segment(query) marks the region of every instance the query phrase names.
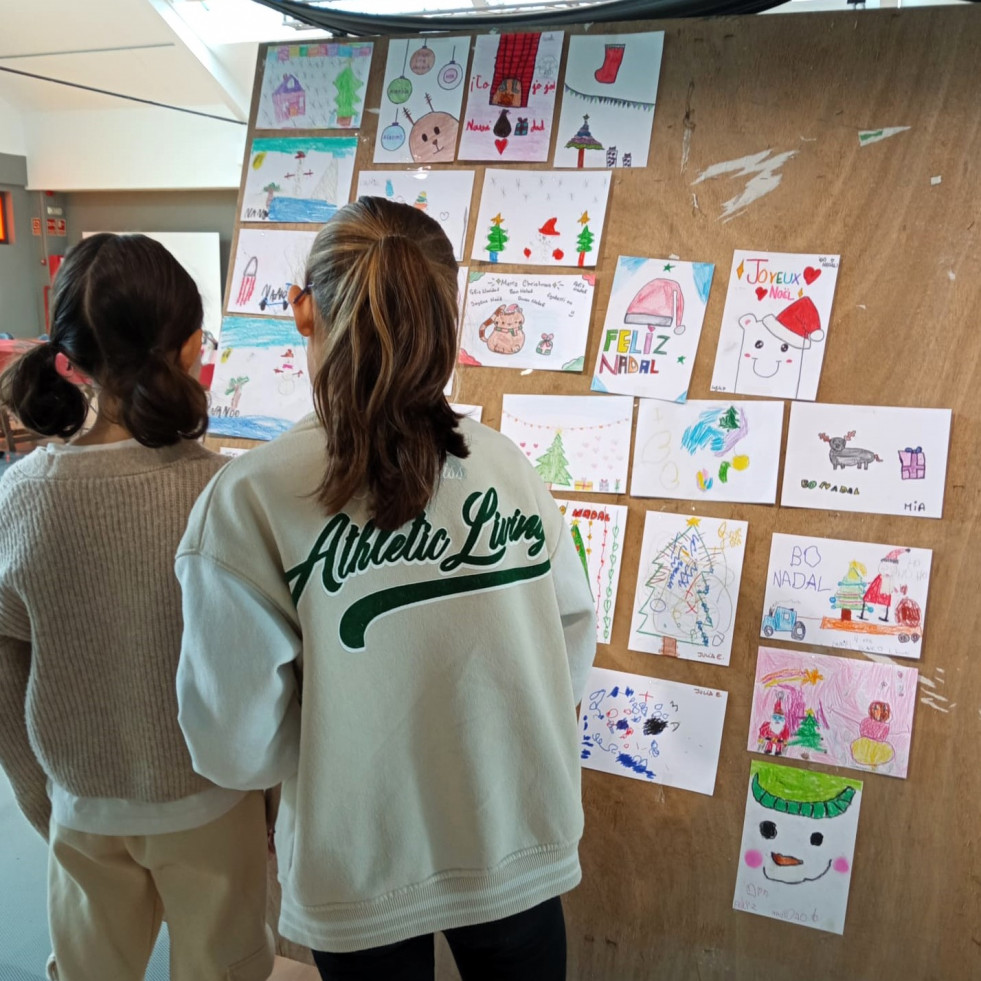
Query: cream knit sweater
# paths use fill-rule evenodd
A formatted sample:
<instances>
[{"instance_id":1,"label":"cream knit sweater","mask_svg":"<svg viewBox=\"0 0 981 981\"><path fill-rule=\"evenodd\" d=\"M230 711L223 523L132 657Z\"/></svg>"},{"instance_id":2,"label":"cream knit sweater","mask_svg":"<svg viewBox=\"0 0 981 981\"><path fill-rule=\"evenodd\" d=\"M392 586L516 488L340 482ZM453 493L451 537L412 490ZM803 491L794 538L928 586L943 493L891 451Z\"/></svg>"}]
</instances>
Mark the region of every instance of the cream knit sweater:
<instances>
[{"instance_id":1,"label":"cream knit sweater","mask_svg":"<svg viewBox=\"0 0 981 981\"><path fill-rule=\"evenodd\" d=\"M86 454L39 448L0 478L0 761L30 822L46 836L50 808L47 779L78 796L160 802L180 799L214 786L194 772L178 722L175 683L182 628L180 587L173 573L173 557L196 497L224 461L195 443L186 441L160 450L133 444Z\"/></svg>"}]
</instances>

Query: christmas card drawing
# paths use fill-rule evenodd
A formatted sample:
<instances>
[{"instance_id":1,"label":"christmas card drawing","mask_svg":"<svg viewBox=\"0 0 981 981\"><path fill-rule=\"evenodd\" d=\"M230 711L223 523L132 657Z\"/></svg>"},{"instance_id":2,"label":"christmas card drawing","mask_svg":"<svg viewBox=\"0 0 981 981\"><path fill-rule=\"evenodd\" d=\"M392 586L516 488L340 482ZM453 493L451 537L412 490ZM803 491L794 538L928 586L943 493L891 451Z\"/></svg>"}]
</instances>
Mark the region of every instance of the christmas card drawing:
<instances>
[{"instance_id":1,"label":"christmas card drawing","mask_svg":"<svg viewBox=\"0 0 981 981\"><path fill-rule=\"evenodd\" d=\"M588 336L595 278L593 274L565 275L502 274L470 271L459 356L460 363L478 366L582 372Z\"/></svg>"},{"instance_id":2,"label":"christmas card drawing","mask_svg":"<svg viewBox=\"0 0 981 981\"><path fill-rule=\"evenodd\" d=\"M929 549L774 533L771 544L760 635L787 641L796 641L860 651L871 654L920 659L932 556Z\"/></svg>"},{"instance_id":3,"label":"christmas card drawing","mask_svg":"<svg viewBox=\"0 0 981 981\"><path fill-rule=\"evenodd\" d=\"M907 774L918 670L879 662L763 647L759 648L747 751L906 778Z\"/></svg>"},{"instance_id":4,"label":"christmas card drawing","mask_svg":"<svg viewBox=\"0 0 981 981\"><path fill-rule=\"evenodd\" d=\"M621 493L626 484L634 399L627 397L549 396L504 394L500 431L513 440L532 463L550 489L600 493Z\"/></svg>"},{"instance_id":5,"label":"christmas card drawing","mask_svg":"<svg viewBox=\"0 0 981 981\"><path fill-rule=\"evenodd\" d=\"M712 380L712 391L806 400L815 400L825 351L840 257L735 250Z\"/></svg>"},{"instance_id":6,"label":"christmas card drawing","mask_svg":"<svg viewBox=\"0 0 981 981\"><path fill-rule=\"evenodd\" d=\"M593 390L680 402L686 401L714 269L712 264L620 256L607 309L591 386Z\"/></svg>"},{"instance_id":7,"label":"christmas card drawing","mask_svg":"<svg viewBox=\"0 0 981 981\"><path fill-rule=\"evenodd\" d=\"M553 166L582 168L647 167L650 142L663 47L663 31L614 35L581 35L571 37L563 87L562 103L553 162Z\"/></svg>"},{"instance_id":8,"label":"christmas card drawing","mask_svg":"<svg viewBox=\"0 0 981 981\"><path fill-rule=\"evenodd\" d=\"M733 908L837 934L843 933L862 795L863 781L756 760L752 761Z\"/></svg>"},{"instance_id":9,"label":"christmas card drawing","mask_svg":"<svg viewBox=\"0 0 981 981\"><path fill-rule=\"evenodd\" d=\"M647 511L646 516L628 646L632 650L725 665L729 664L748 523L743 521Z\"/></svg>"},{"instance_id":10,"label":"christmas card drawing","mask_svg":"<svg viewBox=\"0 0 981 981\"><path fill-rule=\"evenodd\" d=\"M209 434L260 440L273 439L313 410L312 394L307 371L306 349L292 321L234 316L223 319L220 344L210 395Z\"/></svg>"},{"instance_id":11,"label":"christmas card drawing","mask_svg":"<svg viewBox=\"0 0 981 981\"><path fill-rule=\"evenodd\" d=\"M374 150L374 163L387 165L452 163L455 159L465 75L470 41L469 37L430 37L390 40L383 84L383 92Z\"/></svg>"},{"instance_id":12,"label":"christmas card drawing","mask_svg":"<svg viewBox=\"0 0 981 981\"><path fill-rule=\"evenodd\" d=\"M783 403L770 401L690 400L683 404L670 404L652 400L641 400L638 413L630 491L632 496L751 503L775 503L783 418Z\"/></svg>"},{"instance_id":13,"label":"christmas card drawing","mask_svg":"<svg viewBox=\"0 0 981 981\"><path fill-rule=\"evenodd\" d=\"M370 70L373 48L373 42L360 40L350 43L323 43L294 45L272 45L267 50L256 121L256 129L284 130L356 129L360 127L364 92Z\"/></svg>"},{"instance_id":14,"label":"christmas card drawing","mask_svg":"<svg viewBox=\"0 0 981 981\"><path fill-rule=\"evenodd\" d=\"M790 415L781 502L783 506L940 518L942 514L951 418L950 409L860 406L819 403L792 403Z\"/></svg>"},{"instance_id":15,"label":"christmas card drawing","mask_svg":"<svg viewBox=\"0 0 981 981\"><path fill-rule=\"evenodd\" d=\"M264 229L240 228L235 253L232 281L227 303L227 312L260 315L290 316L287 294L290 284L302 283L308 257L317 232Z\"/></svg>"},{"instance_id":16,"label":"christmas card drawing","mask_svg":"<svg viewBox=\"0 0 981 981\"><path fill-rule=\"evenodd\" d=\"M505 170L488 168L485 175L472 251L472 258L485 262L545 266L594 267L599 253L610 185L610 172L574 172Z\"/></svg>"},{"instance_id":17,"label":"christmas card drawing","mask_svg":"<svg viewBox=\"0 0 981 981\"><path fill-rule=\"evenodd\" d=\"M464 259L464 245L472 199L474 172L467 170L428 171L420 169L407 171L359 171L357 196L375 196L410 205L426 213L441 225L453 247L457 261Z\"/></svg>"},{"instance_id":18,"label":"christmas card drawing","mask_svg":"<svg viewBox=\"0 0 981 981\"><path fill-rule=\"evenodd\" d=\"M728 692L709 688L697 688L684 684L594 667L591 671L582 701L580 718L582 767L708 795L713 795Z\"/></svg>"},{"instance_id":19,"label":"christmas card drawing","mask_svg":"<svg viewBox=\"0 0 981 981\"><path fill-rule=\"evenodd\" d=\"M458 154L460 160L485 160L505 162L548 161L555 101L564 34L560 30L543 33L488 34L477 37L470 71L469 90Z\"/></svg>"},{"instance_id":20,"label":"christmas card drawing","mask_svg":"<svg viewBox=\"0 0 981 981\"><path fill-rule=\"evenodd\" d=\"M628 509L625 505L591 504L585 501L556 500L571 531L577 552L590 585L596 605L597 627L597 639L599 643L610 644L621 566L622 553Z\"/></svg>"},{"instance_id":21,"label":"christmas card drawing","mask_svg":"<svg viewBox=\"0 0 981 981\"><path fill-rule=\"evenodd\" d=\"M349 201L357 143L356 137L325 138L257 138L253 142L244 182L241 218L245 222L325 223L337 209Z\"/></svg>"}]
</instances>

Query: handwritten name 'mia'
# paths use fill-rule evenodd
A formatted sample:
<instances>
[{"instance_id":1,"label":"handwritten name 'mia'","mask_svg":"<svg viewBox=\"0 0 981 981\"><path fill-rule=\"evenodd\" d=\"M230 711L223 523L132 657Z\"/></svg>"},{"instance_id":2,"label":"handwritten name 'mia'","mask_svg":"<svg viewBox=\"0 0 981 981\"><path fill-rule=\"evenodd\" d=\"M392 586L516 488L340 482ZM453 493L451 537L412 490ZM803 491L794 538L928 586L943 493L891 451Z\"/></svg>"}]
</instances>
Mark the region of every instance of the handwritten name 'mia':
<instances>
[{"instance_id":1,"label":"handwritten name 'mia'","mask_svg":"<svg viewBox=\"0 0 981 981\"><path fill-rule=\"evenodd\" d=\"M527 557L534 558L545 548L545 535L539 514L525 515L518 509L505 517L498 511L498 495L494 487L468 495L462 507L462 519L468 530L463 545L456 550L448 529L434 526L423 512L406 527L395 532L378 529L371 520L360 526L344 513L335 514L326 524L305 560L285 573L294 603L298 602L317 566L322 564L321 578L324 589L331 594L339 593L347 579L375 568L405 564L438 564L440 573L449 574L461 567L488 568L498 564L512 545L527 543Z\"/></svg>"}]
</instances>

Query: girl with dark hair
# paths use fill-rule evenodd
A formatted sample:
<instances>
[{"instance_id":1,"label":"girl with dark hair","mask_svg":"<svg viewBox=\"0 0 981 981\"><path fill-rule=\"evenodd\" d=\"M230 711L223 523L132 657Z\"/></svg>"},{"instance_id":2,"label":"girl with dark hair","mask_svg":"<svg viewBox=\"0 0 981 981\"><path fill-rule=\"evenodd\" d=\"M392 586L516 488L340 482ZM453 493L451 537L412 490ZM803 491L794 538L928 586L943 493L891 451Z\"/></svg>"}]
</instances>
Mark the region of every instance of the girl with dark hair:
<instances>
[{"instance_id":1,"label":"girl with dark hair","mask_svg":"<svg viewBox=\"0 0 981 981\"><path fill-rule=\"evenodd\" d=\"M54 953L48 975L61 981L142 980L162 918L169 923L172 980L266 979L273 964L265 922L265 823L263 795L223 789L195 772L178 726L175 682L181 635L180 592L172 570L173 556L195 499L223 461L196 442L207 426L207 399L193 375L201 347L202 304L192 278L162 245L144 236L99 234L70 249L55 281L50 342L23 356L0 380L0 399L32 430L71 441L43 446L9 469L0 480L0 760L26 816L49 841L49 917ZM98 394L97 416L85 432L89 390Z\"/></svg>"},{"instance_id":2,"label":"girl with dark hair","mask_svg":"<svg viewBox=\"0 0 981 981\"><path fill-rule=\"evenodd\" d=\"M565 977L565 931L560 896L579 882L578 844L582 831L577 703L595 652L595 606L563 517L535 470L507 438L451 411L443 393L457 357L457 264L439 224L415 208L364 197L336 212L312 245L304 287L290 290L298 332L306 339L316 412L282 437L233 461L217 475L196 505L177 557L186 624L177 684L181 724L198 771L227 786L255 789L283 783L276 838L283 897L280 931L311 948L323 978L433 979L434 931L445 932L463 978L551 981ZM235 650L234 678L216 686L222 647Z\"/></svg>"}]
</instances>

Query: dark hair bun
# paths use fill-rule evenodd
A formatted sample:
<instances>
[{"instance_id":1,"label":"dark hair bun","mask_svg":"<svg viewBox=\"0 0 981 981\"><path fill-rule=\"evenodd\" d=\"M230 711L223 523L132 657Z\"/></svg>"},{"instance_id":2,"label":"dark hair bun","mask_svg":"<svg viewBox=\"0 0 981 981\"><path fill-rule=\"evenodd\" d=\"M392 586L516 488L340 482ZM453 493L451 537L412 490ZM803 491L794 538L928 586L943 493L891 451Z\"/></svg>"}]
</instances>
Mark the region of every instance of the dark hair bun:
<instances>
[{"instance_id":1,"label":"dark hair bun","mask_svg":"<svg viewBox=\"0 0 981 981\"><path fill-rule=\"evenodd\" d=\"M9 407L26 427L45 436L68 438L76 433L84 424L88 410L88 400L76 385L59 375L53 366L57 348L49 343L31 349L10 366L0 380L0 402Z\"/></svg>"},{"instance_id":2,"label":"dark hair bun","mask_svg":"<svg viewBox=\"0 0 981 981\"><path fill-rule=\"evenodd\" d=\"M206 431L208 420L208 408L207 395L199 382L189 376L173 361L156 354L150 354L141 367L127 377L131 387L123 383L116 386L116 394L119 399L120 422L143 446L156 447L172 444L177 438L198 438Z\"/></svg>"}]
</instances>

